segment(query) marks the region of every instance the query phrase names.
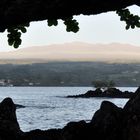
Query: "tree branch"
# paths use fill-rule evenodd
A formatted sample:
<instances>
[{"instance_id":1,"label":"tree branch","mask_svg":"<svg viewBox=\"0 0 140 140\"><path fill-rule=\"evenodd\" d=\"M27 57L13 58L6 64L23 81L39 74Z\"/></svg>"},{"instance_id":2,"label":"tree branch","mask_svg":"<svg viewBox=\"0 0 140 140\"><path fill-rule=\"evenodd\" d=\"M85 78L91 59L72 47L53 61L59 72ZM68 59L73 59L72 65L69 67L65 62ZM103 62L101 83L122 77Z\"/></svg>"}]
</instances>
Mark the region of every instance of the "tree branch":
<instances>
[{"instance_id":1,"label":"tree branch","mask_svg":"<svg viewBox=\"0 0 140 140\"><path fill-rule=\"evenodd\" d=\"M135 4L140 6L140 1L138 0L1 0L0 3L0 21L1 19L0 26L0 30L1 32L5 30L5 29L15 25L22 24L28 22L41 20L50 19L61 19L72 16L73 15L80 15L78 14L90 15L99 14L104 12L113 11L124 8L131 5Z\"/></svg>"}]
</instances>

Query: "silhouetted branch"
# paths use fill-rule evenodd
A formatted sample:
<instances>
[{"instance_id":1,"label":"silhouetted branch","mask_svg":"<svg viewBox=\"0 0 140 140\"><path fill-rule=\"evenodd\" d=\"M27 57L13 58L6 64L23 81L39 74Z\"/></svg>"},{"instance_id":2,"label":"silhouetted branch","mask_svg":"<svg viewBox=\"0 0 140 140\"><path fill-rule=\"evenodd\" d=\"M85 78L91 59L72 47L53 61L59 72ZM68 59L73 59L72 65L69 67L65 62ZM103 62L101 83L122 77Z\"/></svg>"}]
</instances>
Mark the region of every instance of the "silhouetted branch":
<instances>
[{"instance_id":1,"label":"silhouetted branch","mask_svg":"<svg viewBox=\"0 0 140 140\"><path fill-rule=\"evenodd\" d=\"M0 29L1 33L5 29L10 27L11 26L25 23L29 23L31 21L36 21L48 19L63 19L69 17L73 15L80 15L78 14L90 15L99 14L104 12L113 11L127 7L134 4L140 6L140 1L138 0L1 0L0 3L0 21L1 19L0 25Z\"/></svg>"}]
</instances>

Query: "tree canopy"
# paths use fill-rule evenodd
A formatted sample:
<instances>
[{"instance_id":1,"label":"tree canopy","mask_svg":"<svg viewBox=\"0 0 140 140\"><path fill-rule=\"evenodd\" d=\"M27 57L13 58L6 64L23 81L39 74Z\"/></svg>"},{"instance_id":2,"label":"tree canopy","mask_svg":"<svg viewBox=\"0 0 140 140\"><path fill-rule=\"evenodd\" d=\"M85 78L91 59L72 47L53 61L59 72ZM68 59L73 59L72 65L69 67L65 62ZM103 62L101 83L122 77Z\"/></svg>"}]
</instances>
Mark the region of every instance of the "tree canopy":
<instances>
[{"instance_id":1,"label":"tree canopy","mask_svg":"<svg viewBox=\"0 0 140 140\"><path fill-rule=\"evenodd\" d=\"M47 20L49 26L55 25L56 26L58 22L57 23L58 18L63 20L65 25L66 25L66 29L68 32L73 31L71 32L76 32L79 30L78 23L73 17L75 15L81 15L79 14L88 15L93 15L111 11L117 11L117 13L120 17L121 20L126 22L126 29L138 27L140 27L140 20L139 16L131 14L128 9L125 9L129 6L134 5L140 6L140 1L138 0L105 0L82 0L84 1L78 0L1 0L0 3L0 20L1 18L0 27L0 32L4 32L7 28L8 34L8 41L9 45L13 45L16 49L21 43L21 38L20 40L21 33L25 33L26 31L27 26L28 28L30 22L35 21Z\"/></svg>"}]
</instances>

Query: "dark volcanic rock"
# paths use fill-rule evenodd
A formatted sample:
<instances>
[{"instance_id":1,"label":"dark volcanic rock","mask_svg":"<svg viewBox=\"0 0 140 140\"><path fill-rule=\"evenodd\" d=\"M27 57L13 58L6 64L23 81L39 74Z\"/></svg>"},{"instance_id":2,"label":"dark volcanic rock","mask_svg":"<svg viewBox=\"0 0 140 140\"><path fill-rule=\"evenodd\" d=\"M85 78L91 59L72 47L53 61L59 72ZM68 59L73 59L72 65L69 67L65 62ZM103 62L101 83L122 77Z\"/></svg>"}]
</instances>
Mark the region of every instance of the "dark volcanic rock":
<instances>
[{"instance_id":1,"label":"dark volcanic rock","mask_svg":"<svg viewBox=\"0 0 140 140\"><path fill-rule=\"evenodd\" d=\"M62 130L60 129L52 129L45 131L40 130L38 129L39 130L35 130L28 132L24 133L21 137L20 139L23 140L63 140L62 134Z\"/></svg>"},{"instance_id":2,"label":"dark volcanic rock","mask_svg":"<svg viewBox=\"0 0 140 140\"><path fill-rule=\"evenodd\" d=\"M21 135L21 131L19 125L17 121L16 112L15 114L16 108L16 107L11 98L5 98L0 104L0 139L3 140L13 139L17 139L19 135L20 133Z\"/></svg>"},{"instance_id":3,"label":"dark volcanic rock","mask_svg":"<svg viewBox=\"0 0 140 140\"><path fill-rule=\"evenodd\" d=\"M123 109L126 115L125 120L124 118L125 125L124 134L123 132L125 139L130 140L139 140L140 138L140 89L139 87L136 91L134 96L128 101L124 107L124 109Z\"/></svg>"},{"instance_id":4,"label":"dark volcanic rock","mask_svg":"<svg viewBox=\"0 0 140 140\"><path fill-rule=\"evenodd\" d=\"M100 88L97 88L97 89L93 91L94 90L90 90L85 93L85 94L76 95L72 95L66 96L69 98L78 98L79 97L86 98L98 96L101 96L103 92L102 91Z\"/></svg>"},{"instance_id":5,"label":"dark volcanic rock","mask_svg":"<svg viewBox=\"0 0 140 140\"><path fill-rule=\"evenodd\" d=\"M125 91L123 92L116 88L108 88L107 90L103 91L99 88L97 88L97 89L93 91L94 90L90 90L84 94L76 95L71 95L66 97L71 98L86 98L97 97L101 97L116 98L131 98L132 97L134 93L132 92Z\"/></svg>"},{"instance_id":6,"label":"dark volcanic rock","mask_svg":"<svg viewBox=\"0 0 140 140\"><path fill-rule=\"evenodd\" d=\"M123 92L116 88L108 88L108 89L103 92L103 93L108 95L117 94L123 94Z\"/></svg>"},{"instance_id":7,"label":"dark volcanic rock","mask_svg":"<svg viewBox=\"0 0 140 140\"><path fill-rule=\"evenodd\" d=\"M98 138L108 140L106 139L112 140L116 140L120 139L121 135L121 132L120 131L122 127L122 119L123 113L122 108L117 107L117 106L112 103L107 101L103 101L99 110L97 111L96 112L93 117L91 121L91 122L94 126L97 131L96 133L98 134Z\"/></svg>"},{"instance_id":8,"label":"dark volcanic rock","mask_svg":"<svg viewBox=\"0 0 140 140\"><path fill-rule=\"evenodd\" d=\"M89 135L88 137L87 133L88 135L88 126L86 122L84 121L81 121L77 122L71 122L67 124L68 125L64 127L63 130L63 138L67 140L82 140L87 139L88 140Z\"/></svg>"},{"instance_id":9,"label":"dark volcanic rock","mask_svg":"<svg viewBox=\"0 0 140 140\"><path fill-rule=\"evenodd\" d=\"M19 127L16 116L15 111L16 107L12 100L9 98L4 99L0 104L0 140L12 140L10 139L19 140L139 140L140 138L140 87L133 96L126 104L124 108L120 108L108 101L103 101L99 110L95 112L95 113L91 121L87 123L86 121L72 122L68 123L64 128L60 129L52 129L44 131L40 130L35 130L28 132L22 132Z\"/></svg>"},{"instance_id":10,"label":"dark volcanic rock","mask_svg":"<svg viewBox=\"0 0 140 140\"><path fill-rule=\"evenodd\" d=\"M15 104L16 108L17 109L21 108L25 108L25 106L19 104Z\"/></svg>"}]
</instances>

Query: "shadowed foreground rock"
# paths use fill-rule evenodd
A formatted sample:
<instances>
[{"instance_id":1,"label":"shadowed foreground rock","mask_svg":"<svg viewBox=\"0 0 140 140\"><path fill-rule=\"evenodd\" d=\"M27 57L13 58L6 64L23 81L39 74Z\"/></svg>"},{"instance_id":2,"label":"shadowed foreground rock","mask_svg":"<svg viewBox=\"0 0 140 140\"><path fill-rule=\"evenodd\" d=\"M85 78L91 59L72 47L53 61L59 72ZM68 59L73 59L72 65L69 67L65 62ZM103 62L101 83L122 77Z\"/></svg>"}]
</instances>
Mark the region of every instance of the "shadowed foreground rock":
<instances>
[{"instance_id":1,"label":"shadowed foreground rock","mask_svg":"<svg viewBox=\"0 0 140 140\"><path fill-rule=\"evenodd\" d=\"M44 131L40 130L35 130L28 132L22 132L19 127L16 117L15 110L16 108L12 100L13 99L8 98L4 99L0 104L0 140L12 140L10 139L19 140L139 140L140 138L140 87L133 96L126 104L124 108L120 108L108 101L103 101L101 105L99 110L97 111L96 112L90 122L88 122L88 123L83 120L78 122L71 122L67 124L64 128L60 129L52 129Z\"/></svg>"},{"instance_id":2,"label":"shadowed foreground rock","mask_svg":"<svg viewBox=\"0 0 140 140\"><path fill-rule=\"evenodd\" d=\"M16 107L11 98L5 98L0 104L0 140L8 140L12 138L16 140L22 133L22 131L20 129L19 125L17 121L16 112L15 114L16 108Z\"/></svg>"}]
</instances>

